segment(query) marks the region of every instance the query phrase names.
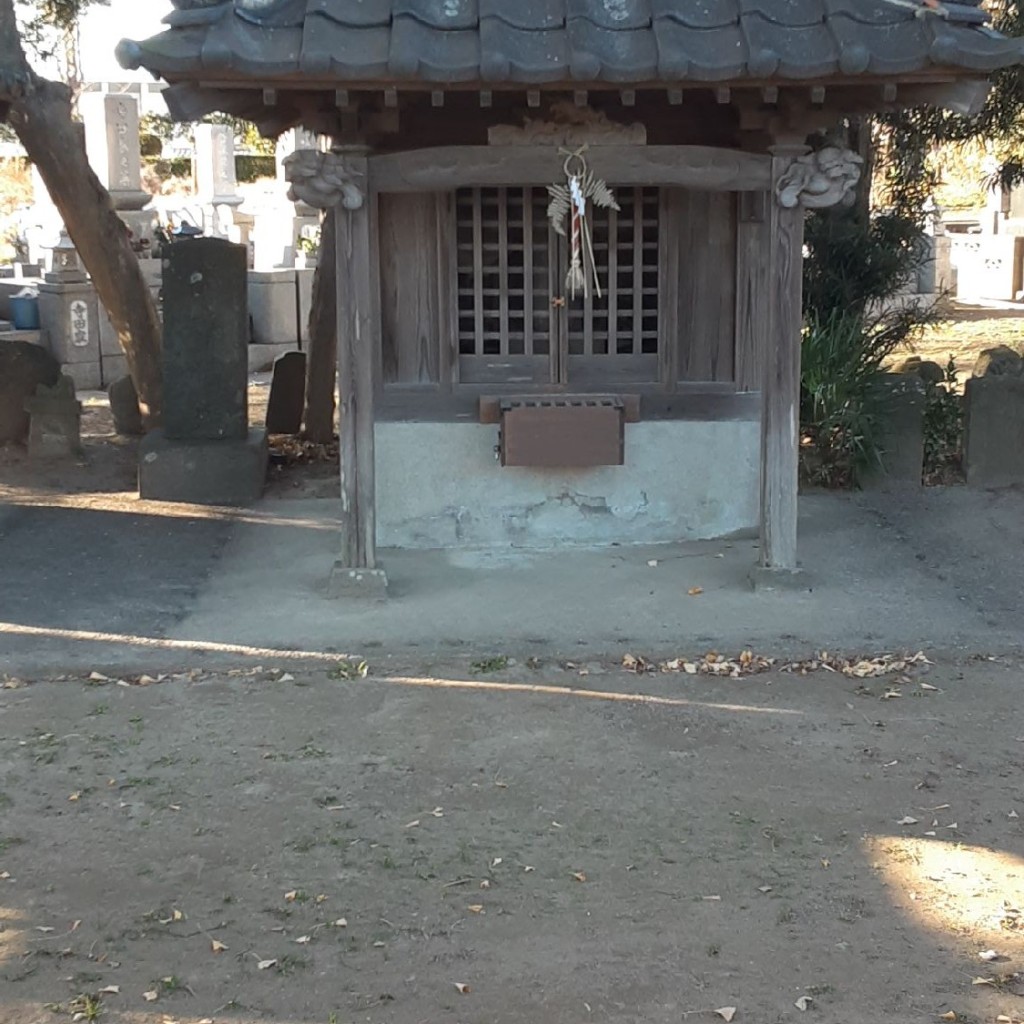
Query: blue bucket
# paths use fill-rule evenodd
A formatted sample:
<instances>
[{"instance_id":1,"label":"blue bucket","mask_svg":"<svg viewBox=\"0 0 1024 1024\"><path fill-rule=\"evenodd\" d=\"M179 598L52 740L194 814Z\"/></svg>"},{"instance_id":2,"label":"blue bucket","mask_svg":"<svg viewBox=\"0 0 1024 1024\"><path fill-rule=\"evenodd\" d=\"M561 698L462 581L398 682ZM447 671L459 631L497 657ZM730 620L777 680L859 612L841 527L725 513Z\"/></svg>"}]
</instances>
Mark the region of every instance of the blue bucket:
<instances>
[{"instance_id":1,"label":"blue bucket","mask_svg":"<svg viewBox=\"0 0 1024 1024\"><path fill-rule=\"evenodd\" d=\"M33 296L16 296L9 299L13 326L17 330L36 330L40 329L39 305L38 298Z\"/></svg>"}]
</instances>

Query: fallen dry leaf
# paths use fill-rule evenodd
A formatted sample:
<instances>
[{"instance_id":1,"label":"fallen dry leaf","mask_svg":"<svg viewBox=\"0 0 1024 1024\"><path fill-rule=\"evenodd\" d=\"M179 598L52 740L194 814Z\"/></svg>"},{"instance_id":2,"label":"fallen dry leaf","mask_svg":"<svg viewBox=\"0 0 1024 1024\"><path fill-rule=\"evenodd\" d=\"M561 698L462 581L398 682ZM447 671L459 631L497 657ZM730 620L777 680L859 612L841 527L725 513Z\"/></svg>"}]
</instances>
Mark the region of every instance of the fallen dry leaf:
<instances>
[{"instance_id":1,"label":"fallen dry leaf","mask_svg":"<svg viewBox=\"0 0 1024 1024\"><path fill-rule=\"evenodd\" d=\"M99 990L99 993L105 995L116 995L120 993L120 987L117 985L109 985Z\"/></svg>"},{"instance_id":2,"label":"fallen dry leaf","mask_svg":"<svg viewBox=\"0 0 1024 1024\"><path fill-rule=\"evenodd\" d=\"M488 879L484 879L479 883L479 888L483 890L487 890L491 888L491 883Z\"/></svg>"},{"instance_id":3,"label":"fallen dry leaf","mask_svg":"<svg viewBox=\"0 0 1024 1024\"><path fill-rule=\"evenodd\" d=\"M421 823L419 818L408 823L404 827L405 829L409 829L414 828L420 826Z\"/></svg>"},{"instance_id":4,"label":"fallen dry leaf","mask_svg":"<svg viewBox=\"0 0 1024 1024\"><path fill-rule=\"evenodd\" d=\"M279 677L278 682L289 682L294 681L294 676L289 673L284 673Z\"/></svg>"},{"instance_id":5,"label":"fallen dry leaf","mask_svg":"<svg viewBox=\"0 0 1024 1024\"><path fill-rule=\"evenodd\" d=\"M656 559L652 559L647 562L648 567L654 568L659 565L659 561Z\"/></svg>"},{"instance_id":6,"label":"fallen dry leaf","mask_svg":"<svg viewBox=\"0 0 1024 1024\"><path fill-rule=\"evenodd\" d=\"M156 990L151 990L143 992L143 998L148 1002L155 1002L158 998L158 994Z\"/></svg>"},{"instance_id":7,"label":"fallen dry leaf","mask_svg":"<svg viewBox=\"0 0 1024 1024\"><path fill-rule=\"evenodd\" d=\"M80 801L82 795L80 791L77 791L68 796L68 802L76 802Z\"/></svg>"},{"instance_id":8,"label":"fallen dry leaf","mask_svg":"<svg viewBox=\"0 0 1024 1024\"><path fill-rule=\"evenodd\" d=\"M270 969L277 965L278 960L274 959L260 960L257 965L258 970L262 971Z\"/></svg>"},{"instance_id":9,"label":"fallen dry leaf","mask_svg":"<svg viewBox=\"0 0 1024 1024\"><path fill-rule=\"evenodd\" d=\"M807 996L802 996L795 1001L795 1007L802 1012L806 1012L812 1003L813 1001L811 997Z\"/></svg>"},{"instance_id":10,"label":"fallen dry leaf","mask_svg":"<svg viewBox=\"0 0 1024 1024\"><path fill-rule=\"evenodd\" d=\"M576 880L581 883L585 883L587 881L587 877L585 873L581 871L572 873L572 877Z\"/></svg>"},{"instance_id":11,"label":"fallen dry leaf","mask_svg":"<svg viewBox=\"0 0 1024 1024\"><path fill-rule=\"evenodd\" d=\"M958 1019L957 1015L954 1011L949 1011L939 1016L939 1019L947 1021L957 1021Z\"/></svg>"},{"instance_id":12,"label":"fallen dry leaf","mask_svg":"<svg viewBox=\"0 0 1024 1024\"><path fill-rule=\"evenodd\" d=\"M976 977L972 979L972 986L995 986L996 982L994 977Z\"/></svg>"},{"instance_id":13,"label":"fallen dry leaf","mask_svg":"<svg viewBox=\"0 0 1024 1024\"><path fill-rule=\"evenodd\" d=\"M994 962L1003 959L1003 956L994 949L979 952L978 956L982 961L989 962Z\"/></svg>"},{"instance_id":14,"label":"fallen dry leaf","mask_svg":"<svg viewBox=\"0 0 1024 1024\"><path fill-rule=\"evenodd\" d=\"M734 1019L737 1011L737 1007L727 1006L714 1010L714 1013L721 1018L728 1024Z\"/></svg>"},{"instance_id":15,"label":"fallen dry leaf","mask_svg":"<svg viewBox=\"0 0 1024 1024\"><path fill-rule=\"evenodd\" d=\"M484 905L474 904L467 907L468 911L475 914L484 914L485 910Z\"/></svg>"},{"instance_id":16,"label":"fallen dry leaf","mask_svg":"<svg viewBox=\"0 0 1024 1024\"><path fill-rule=\"evenodd\" d=\"M528 865L524 865L523 869L524 873L532 873L536 870L534 866Z\"/></svg>"},{"instance_id":17,"label":"fallen dry leaf","mask_svg":"<svg viewBox=\"0 0 1024 1024\"><path fill-rule=\"evenodd\" d=\"M295 902L298 896L298 890L292 890L284 894L284 899L288 902Z\"/></svg>"},{"instance_id":18,"label":"fallen dry leaf","mask_svg":"<svg viewBox=\"0 0 1024 1024\"><path fill-rule=\"evenodd\" d=\"M211 939L211 948L213 953L220 953L229 949L227 945L216 939Z\"/></svg>"},{"instance_id":19,"label":"fallen dry leaf","mask_svg":"<svg viewBox=\"0 0 1024 1024\"><path fill-rule=\"evenodd\" d=\"M915 818L909 815L908 815L895 822L899 825L906 826L917 824L920 822Z\"/></svg>"},{"instance_id":20,"label":"fallen dry leaf","mask_svg":"<svg viewBox=\"0 0 1024 1024\"><path fill-rule=\"evenodd\" d=\"M455 986L459 993L463 995L468 995L471 991L470 985L463 983L455 983Z\"/></svg>"},{"instance_id":21,"label":"fallen dry leaf","mask_svg":"<svg viewBox=\"0 0 1024 1024\"><path fill-rule=\"evenodd\" d=\"M759 887L758 891L763 894L767 894L773 892L773 887L768 885Z\"/></svg>"},{"instance_id":22,"label":"fallen dry leaf","mask_svg":"<svg viewBox=\"0 0 1024 1024\"><path fill-rule=\"evenodd\" d=\"M502 864L504 859L501 857L495 857L492 861L490 865L492 869Z\"/></svg>"},{"instance_id":23,"label":"fallen dry leaf","mask_svg":"<svg viewBox=\"0 0 1024 1024\"><path fill-rule=\"evenodd\" d=\"M338 918L333 923L334 927L343 928L348 928L348 923L346 918Z\"/></svg>"},{"instance_id":24,"label":"fallen dry leaf","mask_svg":"<svg viewBox=\"0 0 1024 1024\"><path fill-rule=\"evenodd\" d=\"M310 943L312 939L312 935L304 935L295 939L296 944L301 944L305 945Z\"/></svg>"},{"instance_id":25,"label":"fallen dry leaf","mask_svg":"<svg viewBox=\"0 0 1024 1024\"><path fill-rule=\"evenodd\" d=\"M691 588L687 592L688 596L699 596L704 593L704 589L700 586L696 586Z\"/></svg>"},{"instance_id":26,"label":"fallen dry leaf","mask_svg":"<svg viewBox=\"0 0 1024 1024\"><path fill-rule=\"evenodd\" d=\"M325 902L329 899L328 895L324 894L318 894L315 899L315 903L319 905Z\"/></svg>"},{"instance_id":27,"label":"fallen dry leaf","mask_svg":"<svg viewBox=\"0 0 1024 1024\"><path fill-rule=\"evenodd\" d=\"M88 677L90 681L104 682L109 681L108 677L97 671L92 671Z\"/></svg>"}]
</instances>

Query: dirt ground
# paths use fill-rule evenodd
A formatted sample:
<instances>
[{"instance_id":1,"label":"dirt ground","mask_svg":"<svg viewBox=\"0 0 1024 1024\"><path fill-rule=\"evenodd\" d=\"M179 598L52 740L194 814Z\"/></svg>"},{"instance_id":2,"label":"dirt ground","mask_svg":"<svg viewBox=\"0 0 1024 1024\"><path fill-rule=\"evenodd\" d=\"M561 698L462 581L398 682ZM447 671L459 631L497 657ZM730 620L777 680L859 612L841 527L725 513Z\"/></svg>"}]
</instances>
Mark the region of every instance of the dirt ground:
<instances>
[{"instance_id":1,"label":"dirt ground","mask_svg":"<svg viewBox=\"0 0 1024 1024\"><path fill-rule=\"evenodd\" d=\"M681 1022L686 1020L789 1021L1018 1021L1024 1009L1024 848L1019 661L980 656L879 679L773 673L735 680L624 672L618 662L408 665L349 681L301 669L184 675L143 686L112 680L43 681L0 690L0 1019L8 1024L98 1019L139 1024L487 1021Z\"/></svg>"}]
</instances>

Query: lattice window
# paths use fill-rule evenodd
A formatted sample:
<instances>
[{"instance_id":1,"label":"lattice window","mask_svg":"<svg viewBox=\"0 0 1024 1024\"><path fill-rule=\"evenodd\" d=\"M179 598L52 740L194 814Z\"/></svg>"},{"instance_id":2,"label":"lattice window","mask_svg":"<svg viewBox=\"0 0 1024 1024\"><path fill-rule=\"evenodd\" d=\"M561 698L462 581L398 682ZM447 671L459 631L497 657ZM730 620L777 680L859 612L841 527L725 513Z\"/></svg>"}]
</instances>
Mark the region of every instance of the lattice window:
<instances>
[{"instance_id":1,"label":"lattice window","mask_svg":"<svg viewBox=\"0 0 1024 1024\"><path fill-rule=\"evenodd\" d=\"M464 382L598 382L605 379L655 380L657 375L659 333L658 310L658 193L656 189L624 189L616 191L621 211L591 210L594 251L603 294L573 301L565 299L564 279L568 263L567 242L552 230L546 216L548 197L545 189L477 188L457 192L458 304L460 379Z\"/></svg>"}]
</instances>

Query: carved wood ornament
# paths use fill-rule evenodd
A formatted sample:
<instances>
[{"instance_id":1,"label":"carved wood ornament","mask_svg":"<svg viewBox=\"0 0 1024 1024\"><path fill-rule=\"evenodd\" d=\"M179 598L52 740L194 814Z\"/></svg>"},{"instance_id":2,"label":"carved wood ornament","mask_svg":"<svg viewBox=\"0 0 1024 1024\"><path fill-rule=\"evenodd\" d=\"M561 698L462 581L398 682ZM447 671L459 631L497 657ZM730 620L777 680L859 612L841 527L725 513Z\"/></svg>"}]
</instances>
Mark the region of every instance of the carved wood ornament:
<instances>
[{"instance_id":1,"label":"carved wood ornament","mask_svg":"<svg viewBox=\"0 0 1024 1024\"><path fill-rule=\"evenodd\" d=\"M795 158L789 169L779 180L776 187L776 197L782 208L791 209L799 205L812 209L823 208L852 202L855 188L862 173L863 158L854 152L836 147L827 147L820 150Z\"/></svg>"},{"instance_id":2,"label":"carved wood ornament","mask_svg":"<svg viewBox=\"0 0 1024 1024\"><path fill-rule=\"evenodd\" d=\"M365 182L359 181L360 175L353 171L343 154L310 150L297 150L284 160L285 177L290 183L289 198L293 201L300 201L318 209L330 209L340 204L345 210L359 210L365 203Z\"/></svg>"}]
</instances>

